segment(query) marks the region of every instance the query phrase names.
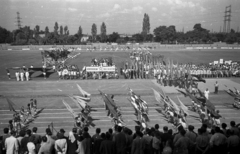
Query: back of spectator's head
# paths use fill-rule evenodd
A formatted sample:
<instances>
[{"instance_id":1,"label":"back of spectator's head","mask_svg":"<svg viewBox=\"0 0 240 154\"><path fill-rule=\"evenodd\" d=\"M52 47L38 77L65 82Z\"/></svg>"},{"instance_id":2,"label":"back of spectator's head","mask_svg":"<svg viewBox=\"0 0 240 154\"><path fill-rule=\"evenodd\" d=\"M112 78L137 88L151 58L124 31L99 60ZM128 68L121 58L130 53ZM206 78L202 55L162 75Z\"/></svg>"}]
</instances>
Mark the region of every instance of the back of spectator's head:
<instances>
[{"instance_id":1,"label":"back of spectator's head","mask_svg":"<svg viewBox=\"0 0 240 154\"><path fill-rule=\"evenodd\" d=\"M9 128L4 128L3 130L4 134L8 134L9 132Z\"/></svg>"},{"instance_id":2,"label":"back of spectator's head","mask_svg":"<svg viewBox=\"0 0 240 154\"><path fill-rule=\"evenodd\" d=\"M77 128L72 128L72 131L75 135L77 132Z\"/></svg>"},{"instance_id":3,"label":"back of spectator's head","mask_svg":"<svg viewBox=\"0 0 240 154\"><path fill-rule=\"evenodd\" d=\"M155 129L158 130L159 128L159 124L155 124Z\"/></svg>"},{"instance_id":4,"label":"back of spectator's head","mask_svg":"<svg viewBox=\"0 0 240 154\"><path fill-rule=\"evenodd\" d=\"M203 132L202 128L199 128L198 130L198 134L201 135Z\"/></svg>"},{"instance_id":5,"label":"back of spectator's head","mask_svg":"<svg viewBox=\"0 0 240 154\"><path fill-rule=\"evenodd\" d=\"M83 136L79 136L78 139L80 142L84 140L84 137Z\"/></svg>"},{"instance_id":6,"label":"back of spectator's head","mask_svg":"<svg viewBox=\"0 0 240 154\"><path fill-rule=\"evenodd\" d=\"M33 127L32 130L32 132L36 133L38 129L37 127Z\"/></svg>"},{"instance_id":7,"label":"back of spectator's head","mask_svg":"<svg viewBox=\"0 0 240 154\"><path fill-rule=\"evenodd\" d=\"M111 135L113 133L113 129L111 128L110 127L108 131Z\"/></svg>"},{"instance_id":8,"label":"back of spectator's head","mask_svg":"<svg viewBox=\"0 0 240 154\"><path fill-rule=\"evenodd\" d=\"M234 130L230 130L229 134L231 135L231 136L235 134Z\"/></svg>"},{"instance_id":9,"label":"back of spectator's head","mask_svg":"<svg viewBox=\"0 0 240 154\"><path fill-rule=\"evenodd\" d=\"M122 127L120 126L118 126L118 132L121 132L122 131Z\"/></svg>"},{"instance_id":10,"label":"back of spectator's head","mask_svg":"<svg viewBox=\"0 0 240 154\"><path fill-rule=\"evenodd\" d=\"M210 132L211 132L212 135L215 134L215 127L214 129L212 128Z\"/></svg>"},{"instance_id":11,"label":"back of spectator's head","mask_svg":"<svg viewBox=\"0 0 240 154\"><path fill-rule=\"evenodd\" d=\"M235 121L231 121L230 124L232 127L235 127L236 124Z\"/></svg>"},{"instance_id":12,"label":"back of spectator's head","mask_svg":"<svg viewBox=\"0 0 240 154\"><path fill-rule=\"evenodd\" d=\"M183 128L181 131L180 129L180 133L183 137L186 133L186 132Z\"/></svg>"},{"instance_id":13,"label":"back of spectator's head","mask_svg":"<svg viewBox=\"0 0 240 154\"><path fill-rule=\"evenodd\" d=\"M169 129L168 132L168 134L172 135L173 134L173 130L171 129Z\"/></svg>"},{"instance_id":14,"label":"back of spectator's head","mask_svg":"<svg viewBox=\"0 0 240 154\"><path fill-rule=\"evenodd\" d=\"M45 136L43 136L42 139L43 142L47 142L47 137Z\"/></svg>"},{"instance_id":15,"label":"back of spectator's head","mask_svg":"<svg viewBox=\"0 0 240 154\"><path fill-rule=\"evenodd\" d=\"M220 133L221 131L220 127L215 127L215 132Z\"/></svg>"},{"instance_id":16,"label":"back of spectator's head","mask_svg":"<svg viewBox=\"0 0 240 154\"><path fill-rule=\"evenodd\" d=\"M226 129L227 128L227 124L226 123L222 123L222 125L221 125L223 129Z\"/></svg>"},{"instance_id":17,"label":"back of spectator's head","mask_svg":"<svg viewBox=\"0 0 240 154\"><path fill-rule=\"evenodd\" d=\"M136 127L135 125L135 131L140 131L141 127L137 125Z\"/></svg>"},{"instance_id":18,"label":"back of spectator's head","mask_svg":"<svg viewBox=\"0 0 240 154\"><path fill-rule=\"evenodd\" d=\"M63 139L63 137L64 137L62 133L57 133L57 139Z\"/></svg>"},{"instance_id":19,"label":"back of spectator's head","mask_svg":"<svg viewBox=\"0 0 240 154\"><path fill-rule=\"evenodd\" d=\"M83 131L84 129L84 132L88 132L89 128L88 130L88 127L84 127Z\"/></svg>"},{"instance_id":20,"label":"back of spectator's head","mask_svg":"<svg viewBox=\"0 0 240 154\"><path fill-rule=\"evenodd\" d=\"M31 132L32 133L30 129L28 129L27 131L26 129L26 134L29 136L31 136Z\"/></svg>"},{"instance_id":21,"label":"back of spectator's head","mask_svg":"<svg viewBox=\"0 0 240 154\"><path fill-rule=\"evenodd\" d=\"M106 134L105 133L101 133L101 138L104 139L106 138Z\"/></svg>"},{"instance_id":22,"label":"back of spectator's head","mask_svg":"<svg viewBox=\"0 0 240 154\"><path fill-rule=\"evenodd\" d=\"M179 132L184 129L182 125L181 124L178 128L178 132Z\"/></svg>"},{"instance_id":23,"label":"back of spectator's head","mask_svg":"<svg viewBox=\"0 0 240 154\"><path fill-rule=\"evenodd\" d=\"M109 140L111 139L111 136L109 132L106 132L106 139Z\"/></svg>"},{"instance_id":24,"label":"back of spectator's head","mask_svg":"<svg viewBox=\"0 0 240 154\"><path fill-rule=\"evenodd\" d=\"M100 128L96 128L96 133L99 134L101 133L101 129Z\"/></svg>"},{"instance_id":25,"label":"back of spectator's head","mask_svg":"<svg viewBox=\"0 0 240 154\"><path fill-rule=\"evenodd\" d=\"M3 136L0 136L0 142L2 142L3 138Z\"/></svg>"},{"instance_id":26,"label":"back of spectator's head","mask_svg":"<svg viewBox=\"0 0 240 154\"><path fill-rule=\"evenodd\" d=\"M47 135L51 136L52 134L52 132L50 128L47 128L45 132L46 132Z\"/></svg>"},{"instance_id":27,"label":"back of spectator's head","mask_svg":"<svg viewBox=\"0 0 240 154\"><path fill-rule=\"evenodd\" d=\"M9 124L12 124L14 122L11 120L9 120Z\"/></svg>"},{"instance_id":28,"label":"back of spectator's head","mask_svg":"<svg viewBox=\"0 0 240 154\"><path fill-rule=\"evenodd\" d=\"M136 131L136 135L140 137L143 137L143 133L140 131Z\"/></svg>"},{"instance_id":29,"label":"back of spectator's head","mask_svg":"<svg viewBox=\"0 0 240 154\"><path fill-rule=\"evenodd\" d=\"M20 130L19 135L20 137L24 137L26 134L27 133L23 130Z\"/></svg>"},{"instance_id":30,"label":"back of spectator's head","mask_svg":"<svg viewBox=\"0 0 240 154\"><path fill-rule=\"evenodd\" d=\"M163 129L164 132L167 132L168 131L168 127L166 126L164 126Z\"/></svg>"},{"instance_id":31,"label":"back of spectator's head","mask_svg":"<svg viewBox=\"0 0 240 154\"><path fill-rule=\"evenodd\" d=\"M201 124L203 125L201 126L207 130L207 126L208 128L207 124L203 123L205 124Z\"/></svg>"},{"instance_id":32,"label":"back of spectator's head","mask_svg":"<svg viewBox=\"0 0 240 154\"><path fill-rule=\"evenodd\" d=\"M193 131L194 130L194 126L190 125L189 124L188 129L189 131Z\"/></svg>"},{"instance_id":33,"label":"back of spectator's head","mask_svg":"<svg viewBox=\"0 0 240 154\"><path fill-rule=\"evenodd\" d=\"M36 139L35 135L31 135L33 136L30 136L29 141L30 142L34 143L35 145L35 139Z\"/></svg>"},{"instance_id":34,"label":"back of spectator's head","mask_svg":"<svg viewBox=\"0 0 240 154\"><path fill-rule=\"evenodd\" d=\"M16 131L12 130L10 134L13 136L17 135L16 134Z\"/></svg>"},{"instance_id":35,"label":"back of spectator's head","mask_svg":"<svg viewBox=\"0 0 240 154\"><path fill-rule=\"evenodd\" d=\"M132 133L133 133L131 129L128 129L128 135L130 135L131 137Z\"/></svg>"}]
</instances>

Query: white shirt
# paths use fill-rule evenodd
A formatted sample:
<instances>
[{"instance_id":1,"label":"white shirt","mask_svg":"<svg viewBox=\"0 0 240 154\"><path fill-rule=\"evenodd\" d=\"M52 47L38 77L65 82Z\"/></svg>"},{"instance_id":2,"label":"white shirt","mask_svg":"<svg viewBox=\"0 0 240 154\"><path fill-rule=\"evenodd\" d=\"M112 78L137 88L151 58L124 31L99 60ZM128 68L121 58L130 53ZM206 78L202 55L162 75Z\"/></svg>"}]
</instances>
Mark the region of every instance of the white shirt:
<instances>
[{"instance_id":1,"label":"white shirt","mask_svg":"<svg viewBox=\"0 0 240 154\"><path fill-rule=\"evenodd\" d=\"M27 143L27 149L28 147L29 154L36 154L35 150L35 146L34 143L30 142Z\"/></svg>"},{"instance_id":2,"label":"white shirt","mask_svg":"<svg viewBox=\"0 0 240 154\"><path fill-rule=\"evenodd\" d=\"M205 98L206 96L206 99L209 99L209 91L205 90L204 93Z\"/></svg>"}]
</instances>

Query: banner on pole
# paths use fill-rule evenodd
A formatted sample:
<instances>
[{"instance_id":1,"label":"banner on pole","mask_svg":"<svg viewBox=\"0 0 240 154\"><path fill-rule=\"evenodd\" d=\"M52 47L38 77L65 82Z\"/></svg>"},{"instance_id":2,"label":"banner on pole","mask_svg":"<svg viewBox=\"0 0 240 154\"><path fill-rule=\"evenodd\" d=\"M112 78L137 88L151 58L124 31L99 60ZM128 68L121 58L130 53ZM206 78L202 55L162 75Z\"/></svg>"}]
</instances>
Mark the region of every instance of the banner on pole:
<instances>
[{"instance_id":1,"label":"banner on pole","mask_svg":"<svg viewBox=\"0 0 240 154\"><path fill-rule=\"evenodd\" d=\"M115 66L104 67L98 66L100 67L96 66L89 66L91 67L86 67L86 71L89 72L115 72L116 68Z\"/></svg>"}]
</instances>

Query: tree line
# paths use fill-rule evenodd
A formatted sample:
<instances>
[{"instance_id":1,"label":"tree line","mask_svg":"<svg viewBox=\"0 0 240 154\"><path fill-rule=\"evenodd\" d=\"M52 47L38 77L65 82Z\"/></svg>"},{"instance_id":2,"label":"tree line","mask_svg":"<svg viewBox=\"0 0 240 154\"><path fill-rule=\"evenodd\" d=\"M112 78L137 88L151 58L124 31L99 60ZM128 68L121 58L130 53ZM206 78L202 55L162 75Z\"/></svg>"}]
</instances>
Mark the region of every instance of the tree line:
<instances>
[{"instance_id":1,"label":"tree line","mask_svg":"<svg viewBox=\"0 0 240 154\"><path fill-rule=\"evenodd\" d=\"M127 36L121 35L117 32L113 32L112 34L107 34L107 25L103 22L100 27L100 34L97 30L97 25L93 22L91 29L91 35L83 34L82 26L79 26L77 33L70 36L68 26L59 26L57 22L55 22L53 32L50 32L48 26L43 30L40 30L40 26L36 25L32 30L28 25L19 29L14 30L11 32L1 27L0 28L0 43L9 43L13 45L24 45L31 44L40 45L57 44L61 45L66 44L84 44L94 42L104 42L102 43L111 42L115 42L121 44L132 42L130 43L136 42L140 43L145 42L159 42L163 44L210 44L216 42L225 42L229 44L240 43L240 32L235 32L232 28L230 33L216 32L212 33L208 30L202 27L200 23L196 23L191 31L183 32L176 31L176 27L173 25L167 26L163 25L159 26L154 29L152 35L150 32L150 20L149 16L145 13L143 18L142 27L142 32Z\"/></svg>"}]
</instances>

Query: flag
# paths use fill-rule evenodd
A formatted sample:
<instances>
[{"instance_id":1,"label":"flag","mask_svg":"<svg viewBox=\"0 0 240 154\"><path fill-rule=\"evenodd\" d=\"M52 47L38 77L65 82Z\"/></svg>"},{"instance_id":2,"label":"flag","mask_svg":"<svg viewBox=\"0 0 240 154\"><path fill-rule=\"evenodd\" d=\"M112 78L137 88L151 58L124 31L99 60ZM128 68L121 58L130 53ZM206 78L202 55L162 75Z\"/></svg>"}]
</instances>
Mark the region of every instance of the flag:
<instances>
[{"instance_id":1,"label":"flag","mask_svg":"<svg viewBox=\"0 0 240 154\"><path fill-rule=\"evenodd\" d=\"M180 109L179 108L174 101L170 98L169 97L170 103L173 107L175 111L175 112L179 113Z\"/></svg>"},{"instance_id":2,"label":"flag","mask_svg":"<svg viewBox=\"0 0 240 154\"><path fill-rule=\"evenodd\" d=\"M178 100L180 104L180 107L186 115L189 115L188 111L188 107L185 106L181 101L177 95Z\"/></svg>"},{"instance_id":3,"label":"flag","mask_svg":"<svg viewBox=\"0 0 240 154\"><path fill-rule=\"evenodd\" d=\"M62 101L63 103L67 109L72 115L74 118L78 116L77 115L69 105L63 100Z\"/></svg>"},{"instance_id":4,"label":"flag","mask_svg":"<svg viewBox=\"0 0 240 154\"><path fill-rule=\"evenodd\" d=\"M88 103L80 98L78 97L80 96L69 96L76 104L80 109L85 109L85 108L87 104Z\"/></svg>"},{"instance_id":5,"label":"flag","mask_svg":"<svg viewBox=\"0 0 240 154\"><path fill-rule=\"evenodd\" d=\"M78 90L79 88L80 93L82 93L83 97L85 95L89 97L92 95L82 89L77 83Z\"/></svg>"},{"instance_id":6,"label":"flag","mask_svg":"<svg viewBox=\"0 0 240 154\"><path fill-rule=\"evenodd\" d=\"M12 111L16 112L16 111L13 106L16 106L10 99L6 98L7 101L9 106L9 110Z\"/></svg>"},{"instance_id":7,"label":"flag","mask_svg":"<svg viewBox=\"0 0 240 154\"><path fill-rule=\"evenodd\" d=\"M162 102L162 99L160 95L157 91L152 88L152 89L154 93L155 98L159 104L160 103Z\"/></svg>"}]
</instances>

